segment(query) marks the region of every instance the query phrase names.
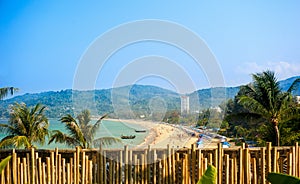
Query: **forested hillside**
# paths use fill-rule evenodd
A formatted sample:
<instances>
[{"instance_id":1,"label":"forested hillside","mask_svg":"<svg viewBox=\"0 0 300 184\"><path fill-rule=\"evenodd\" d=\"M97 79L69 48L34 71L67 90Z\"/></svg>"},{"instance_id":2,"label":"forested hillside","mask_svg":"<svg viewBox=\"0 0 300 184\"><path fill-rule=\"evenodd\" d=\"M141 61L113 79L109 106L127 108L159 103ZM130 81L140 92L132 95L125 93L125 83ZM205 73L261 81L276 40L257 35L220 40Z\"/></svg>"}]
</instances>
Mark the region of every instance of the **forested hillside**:
<instances>
[{"instance_id":1,"label":"forested hillside","mask_svg":"<svg viewBox=\"0 0 300 184\"><path fill-rule=\"evenodd\" d=\"M72 114L77 113L83 109L90 109L93 116L94 115L102 115L109 112L111 117L117 116L114 113L114 109L118 108L118 115L125 117L132 111L137 117L142 115L149 116L151 113L151 104L154 99L157 100L162 101L167 111L175 110L180 111L180 96L182 95L170 90L165 89L158 87L146 85L134 85L132 86L127 86L118 88L86 91L74 91L70 89L59 91L51 91L33 94L27 94L0 101L0 118L5 118L9 117L9 106L16 102L20 103L23 102L30 106L40 103L47 106L46 115L51 118L58 118L65 114ZM202 89L189 94L184 94L190 96L190 109L192 113L211 107L215 107L236 95L239 90L239 87L220 87L216 88ZM284 91L296 77L293 77L280 82L280 85ZM299 95L300 91L297 89L294 95Z\"/></svg>"}]
</instances>

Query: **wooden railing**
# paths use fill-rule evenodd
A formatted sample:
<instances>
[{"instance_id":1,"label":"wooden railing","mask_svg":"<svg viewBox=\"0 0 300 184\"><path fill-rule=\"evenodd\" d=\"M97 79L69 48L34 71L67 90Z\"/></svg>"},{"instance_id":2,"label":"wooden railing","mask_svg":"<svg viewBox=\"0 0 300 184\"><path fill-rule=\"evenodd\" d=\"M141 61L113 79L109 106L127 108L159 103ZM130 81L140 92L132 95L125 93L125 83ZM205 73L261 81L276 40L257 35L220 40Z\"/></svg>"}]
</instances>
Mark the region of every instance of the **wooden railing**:
<instances>
[{"instance_id":1,"label":"wooden railing","mask_svg":"<svg viewBox=\"0 0 300 184\"><path fill-rule=\"evenodd\" d=\"M76 150L12 150L0 150L0 156L1 160L7 156L12 155L10 162L1 174L1 184L8 184L12 183L19 184L31 183L52 184L63 184L80 183L84 184L93 183L142 183L146 184L151 183L159 183L163 184L168 183L196 183L203 174L209 164L215 165L218 172L217 183L232 184L240 183L263 184L267 183L266 176L268 172L281 172L300 177L300 149L298 145L287 147L272 147L270 143L266 147L254 148L227 148L223 149L220 144L217 149L197 149L193 146L188 149L182 149L178 150L169 147L165 149L149 149L141 150L129 149L125 146L123 150L84 149L76 148Z\"/></svg>"}]
</instances>

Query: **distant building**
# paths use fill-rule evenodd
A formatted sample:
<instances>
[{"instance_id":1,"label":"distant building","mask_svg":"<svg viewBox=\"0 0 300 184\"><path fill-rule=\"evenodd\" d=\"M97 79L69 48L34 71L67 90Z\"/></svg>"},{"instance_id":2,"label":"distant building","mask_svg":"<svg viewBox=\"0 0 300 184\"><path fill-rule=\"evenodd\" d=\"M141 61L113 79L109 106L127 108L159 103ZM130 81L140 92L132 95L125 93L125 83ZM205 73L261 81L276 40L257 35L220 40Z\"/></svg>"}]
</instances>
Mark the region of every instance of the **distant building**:
<instances>
[{"instance_id":1,"label":"distant building","mask_svg":"<svg viewBox=\"0 0 300 184\"><path fill-rule=\"evenodd\" d=\"M294 97L296 98L296 101L299 105L300 103L300 96L298 96Z\"/></svg>"},{"instance_id":2,"label":"distant building","mask_svg":"<svg viewBox=\"0 0 300 184\"><path fill-rule=\"evenodd\" d=\"M181 96L181 114L189 114L190 109L189 106L190 106L189 103L189 97L187 96Z\"/></svg>"}]
</instances>

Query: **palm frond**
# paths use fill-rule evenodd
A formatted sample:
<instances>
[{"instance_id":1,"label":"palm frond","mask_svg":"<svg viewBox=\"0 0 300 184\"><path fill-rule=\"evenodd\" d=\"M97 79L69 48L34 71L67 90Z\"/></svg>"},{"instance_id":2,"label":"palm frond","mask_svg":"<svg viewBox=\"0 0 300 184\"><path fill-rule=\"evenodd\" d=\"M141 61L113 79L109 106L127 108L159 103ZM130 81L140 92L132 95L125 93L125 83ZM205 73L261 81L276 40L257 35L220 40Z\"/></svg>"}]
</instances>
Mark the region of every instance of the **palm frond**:
<instances>
[{"instance_id":1,"label":"palm frond","mask_svg":"<svg viewBox=\"0 0 300 184\"><path fill-rule=\"evenodd\" d=\"M121 143L123 142L119 139L114 137L100 137L102 138L95 139L93 142L93 143L95 147L99 147L103 145L105 146L106 145L110 145L114 143Z\"/></svg>"},{"instance_id":2,"label":"palm frond","mask_svg":"<svg viewBox=\"0 0 300 184\"><path fill-rule=\"evenodd\" d=\"M91 115L89 110L86 109L82 111L77 117L79 124L79 126L83 128L88 125L91 120Z\"/></svg>"},{"instance_id":3,"label":"palm frond","mask_svg":"<svg viewBox=\"0 0 300 184\"><path fill-rule=\"evenodd\" d=\"M0 100L1 100L8 96L9 94L12 95L14 94L14 92L18 91L18 88L10 87L3 87L5 88L0 88Z\"/></svg>"},{"instance_id":4,"label":"palm frond","mask_svg":"<svg viewBox=\"0 0 300 184\"><path fill-rule=\"evenodd\" d=\"M102 120L108 116L108 114L104 114L106 115L101 116L93 126L91 130L91 134L94 135L99 128L101 124Z\"/></svg>"},{"instance_id":5,"label":"palm frond","mask_svg":"<svg viewBox=\"0 0 300 184\"><path fill-rule=\"evenodd\" d=\"M71 137L66 134L65 134L58 130L55 130L51 133L53 133L50 137L48 144L51 144L54 140L56 144L57 143L65 143L70 146L80 146L80 144L77 140L72 137Z\"/></svg>"},{"instance_id":6,"label":"palm frond","mask_svg":"<svg viewBox=\"0 0 300 184\"><path fill-rule=\"evenodd\" d=\"M242 96L240 97L239 98L238 103L239 103L252 112L254 112L263 116L269 115L269 113L262 104L258 101L250 97L246 96Z\"/></svg>"},{"instance_id":7,"label":"palm frond","mask_svg":"<svg viewBox=\"0 0 300 184\"><path fill-rule=\"evenodd\" d=\"M18 148L22 147L23 145L26 148L30 148L32 146L28 140L29 139L25 136L15 136L9 135L11 136L8 136L2 139L0 143L0 148L4 147L8 147L12 146Z\"/></svg>"},{"instance_id":8,"label":"palm frond","mask_svg":"<svg viewBox=\"0 0 300 184\"><path fill-rule=\"evenodd\" d=\"M86 147L86 139L83 134L81 129L74 118L72 116L68 114L68 115L61 118L61 122L65 123L66 127L68 130L70 134L70 137L74 137L73 138L78 140L81 144L82 142L83 147Z\"/></svg>"},{"instance_id":9,"label":"palm frond","mask_svg":"<svg viewBox=\"0 0 300 184\"><path fill-rule=\"evenodd\" d=\"M48 121L47 117L43 114L43 109L45 109L45 107L39 104L38 104L33 107L27 107L26 104L22 103L22 104L15 103L12 107L11 109L11 113L10 118L8 123L11 127L7 127L7 130L10 135L15 135L15 137L19 137L20 138L15 140L15 144L21 144L23 143L27 148L29 143L31 147L33 142L37 142L43 144L45 140L45 136L49 135L48 134ZM27 139L28 143L27 144L22 137L27 137Z\"/></svg>"}]
</instances>

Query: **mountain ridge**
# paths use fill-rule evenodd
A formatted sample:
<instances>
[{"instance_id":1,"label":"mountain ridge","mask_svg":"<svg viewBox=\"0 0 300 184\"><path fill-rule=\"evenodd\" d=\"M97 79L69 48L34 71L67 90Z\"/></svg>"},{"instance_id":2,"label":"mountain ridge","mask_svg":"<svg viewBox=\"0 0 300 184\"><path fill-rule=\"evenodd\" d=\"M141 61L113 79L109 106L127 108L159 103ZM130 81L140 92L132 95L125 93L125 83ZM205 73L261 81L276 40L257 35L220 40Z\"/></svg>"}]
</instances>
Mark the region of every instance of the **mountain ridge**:
<instances>
[{"instance_id":1,"label":"mountain ridge","mask_svg":"<svg viewBox=\"0 0 300 184\"><path fill-rule=\"evenodd\" d=\"M132 115L138 117L152 114L153 108L158 108L162 111L180 110L180 96L182 95L171 90L149 85L134 85L124 86L115 88L105 89L101 89L81 91L69 89L57 91L49 91L38 93L19 95L12 98L0 101L0 118L5 118L9 117L9 106L17 102L19 103L23 102L30 106L40 103L48 107L47 108L46 115L50 118L58 118L66 114L76 114L83 109L90 109L93 115L102 115L109 112L112 117L122 116L122 118L132 118ZM206 108L218 106L225 101L235 96L239 90L240 86L234 87L218 87L201 89L185 95L190 96L190 112L196 112ZM280 81L280 85L283 90L287 90L292 81L300 77L300 76L296 76ZM295 91L294 95L300 95L300 90L299 88ZM118 114L115 112L118 108Z\"/></svg>"}]
</instances>

